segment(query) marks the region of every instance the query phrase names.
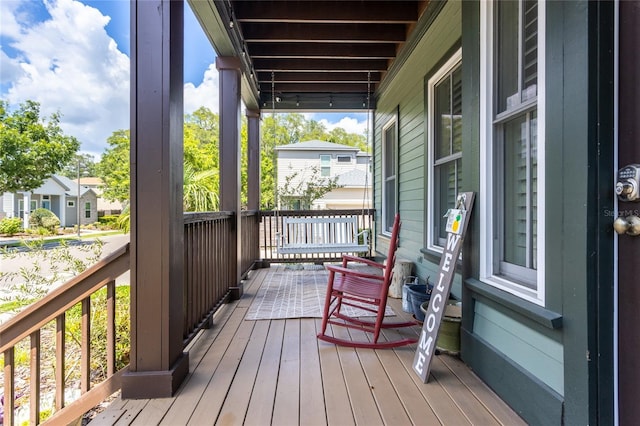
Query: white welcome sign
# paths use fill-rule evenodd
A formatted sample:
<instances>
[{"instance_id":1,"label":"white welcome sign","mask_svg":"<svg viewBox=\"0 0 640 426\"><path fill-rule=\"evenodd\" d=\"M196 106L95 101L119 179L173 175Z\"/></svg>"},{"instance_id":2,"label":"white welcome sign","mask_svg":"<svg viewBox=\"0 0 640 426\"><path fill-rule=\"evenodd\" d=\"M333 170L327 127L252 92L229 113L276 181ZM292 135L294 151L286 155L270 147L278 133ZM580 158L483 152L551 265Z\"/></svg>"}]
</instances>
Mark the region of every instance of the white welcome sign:
<instances>
[{"instance_id":1,"label":"white welcome sign","mask_svg":"<svg viewBox=\"0 0 640 426\"><path fill-rule=\"evenodd\" d=\"M473 191L459 194L457 202L456 209L451 209L447 214L447 242L441 258L438 277L433 289L424 322L413 363L413 369L420 376L424 383L428 381L430 367L441 322L449 296L454 275L456 262L459 257L465 232L469 221L471 209L473 205L474 195Z\"/></svg>"}]
</instances>

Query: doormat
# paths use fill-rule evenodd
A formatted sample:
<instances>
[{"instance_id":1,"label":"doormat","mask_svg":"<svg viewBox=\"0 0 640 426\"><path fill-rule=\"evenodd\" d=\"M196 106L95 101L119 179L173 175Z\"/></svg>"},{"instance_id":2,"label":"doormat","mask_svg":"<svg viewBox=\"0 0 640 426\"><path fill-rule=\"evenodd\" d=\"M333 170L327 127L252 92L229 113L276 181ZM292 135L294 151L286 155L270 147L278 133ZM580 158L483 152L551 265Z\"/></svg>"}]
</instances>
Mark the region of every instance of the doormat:
<instances>
[{"instance_id":1,"label":"doormat","mask_svg":"<svg viewBox=\"0 0 640 426\"><path fill-rule=\"evenodd\" d=\"M307 268L299 270L284 269L275 267L268 274L257 293L244 319L249 320L284 319L293 318L321 318L326 294L326 288L328 280L328 271L324 269ZM355 317L362 316L376 316L373 313L350 306L343 306L342 312L349 316ZM385 316L391 316L396 315L388 305L385 311Z\"/></svg>"}]
</instances>

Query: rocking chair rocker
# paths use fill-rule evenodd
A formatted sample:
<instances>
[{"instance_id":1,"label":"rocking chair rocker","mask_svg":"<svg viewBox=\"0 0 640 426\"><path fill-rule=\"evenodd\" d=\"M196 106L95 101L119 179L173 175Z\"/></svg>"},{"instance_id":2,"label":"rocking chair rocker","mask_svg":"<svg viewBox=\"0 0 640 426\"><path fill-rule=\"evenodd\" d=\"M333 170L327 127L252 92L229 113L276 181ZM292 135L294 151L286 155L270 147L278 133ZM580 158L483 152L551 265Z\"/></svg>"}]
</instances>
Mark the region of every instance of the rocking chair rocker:
<instances>
[{"instance_id":1,"label":"rocking chair rocker","mask_svg":"<svg viewBox=\"0 0 640 426\"><path fill-rule=\"evenodd\" d=\"M392 341L378 342L381 329L414 326L417 322L397 322L385 323L384 318L389 286L391 282L395 260L395 254L398 244L400 225L400 218L397 214L394 221L387 259L385 265L370 260L344 254L341 267L328 265L329 277L324 309L321 332L317 335L318 339L339 345L362 348L389 348L411 344L417 342L417 338L408 338ZM346 340L325 334L328 324L360 330L373 334L373 339L364 341ZM343 305L352 306L377 314L375 321L366 321L346 315L340 311ZM370 274L352 269L347 269L347 262L357 262L383 270L383 276Z\"/></svg>"}]
</instances>

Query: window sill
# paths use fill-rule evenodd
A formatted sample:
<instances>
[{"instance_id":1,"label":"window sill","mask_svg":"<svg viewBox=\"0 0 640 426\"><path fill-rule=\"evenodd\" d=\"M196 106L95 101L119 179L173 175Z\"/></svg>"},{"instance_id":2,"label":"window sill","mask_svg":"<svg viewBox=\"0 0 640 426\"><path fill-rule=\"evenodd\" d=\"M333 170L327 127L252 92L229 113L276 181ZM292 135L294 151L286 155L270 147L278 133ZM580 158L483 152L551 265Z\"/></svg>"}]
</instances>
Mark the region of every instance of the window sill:
<instances>
[{"instance_id":1,"label":"window sill","mask_svg":"<svg viewBox=\"0 0 640 426\"><path fill-rule=\"evenodd\" d=\"M438 251L427 248L421 248L420 251L423 255L426 260L435 264L439 265L442 257L442 252L438 252ZM462 268L462 261L460 257L456 263L456 268Z\"/></svg>"},{"instance_id":2,"label":"window sill","mask_svg":"<svg viewBox=\"0 0 640 426\"><path fill-rule=\"evenodd\" d=\"M543 326L550 329L561 329L563 325L563 318L561 314L546 309L540 306L522 299L509 293L494 287L478 280L470 278L464 281L466 286L471 291L510 309Z\"/></svg>"}]
</instances>

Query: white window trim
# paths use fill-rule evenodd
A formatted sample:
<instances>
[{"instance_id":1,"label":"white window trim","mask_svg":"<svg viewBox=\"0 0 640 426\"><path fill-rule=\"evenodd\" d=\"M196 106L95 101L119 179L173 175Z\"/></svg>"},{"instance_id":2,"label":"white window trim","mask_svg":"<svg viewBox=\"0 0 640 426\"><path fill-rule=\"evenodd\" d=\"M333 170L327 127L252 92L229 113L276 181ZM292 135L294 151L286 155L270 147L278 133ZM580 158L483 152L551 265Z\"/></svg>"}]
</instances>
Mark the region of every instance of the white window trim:
<instances>
[{"instance_id":1,"label":"white window trim","mask_svg":"<svg viewBox=\"0 0 640 426\"><path fill-rule=\"evenodd\" d=\"M398 119L395 113L393 117L389 119L382 129L382 156L381 160L382 180L382 234L388 236L392 235L390 231L386 229L385 217L387 217L386 186L386 169L385 165L386 163L385 159L387 154L386 151L386 131L394 125L396 126L395 131L395 143L396 145L394 162L395 170L394 178L395 182L394 188L395 194L395 204L394 208L396 213L400 210L398 208L399 204L398 177L399 138Z\"/></svg>"},{"instance_id":2,"label":"white window trim","mask_svg":"<svg viewBox=\"0 0 640 426\"><path fill-rule=\"evenodd\" d=\"M67 200L67 207L70 208L74 208L75 206L75 200Z\"/></svg>"},{"instance_id":3,"label":"white window trim","mask_svg":"<svg viewBox=\"0 0 640 426\"><path fill-rule=\"evenodd\" d=\"M462 62L462 50L460 47L451 57L427 82L428 92L427 96L428 102L428 161L427 171L428 175L427 196L428 203L427 224L427 249L436 252L442 253L444 248L433 243L434 238L433 231L436 219L434 216L435 202L434 198L435 194L434 187L435 130L434 115L434 90L436 85L444 76L448 74L457 66Z\"/></svg>"},{"instance_id":4,"label":"white window trim","mask_svg":"<svg viewBox=\"0 0 640 426\"><path fill-rule=\"evenodd\" d=\"M493 2L484 1L480 3L480 170L480 196L478 201L480 218L480 279L485 282L540 306L545 306L545 203L545 86L546 6L544 1L538 2L538 70L537 123L538 128L537 143L538 166L537 187L538 191L537 224L537 259L536 290L533 290L494 274L494 228L494 214L492 201L494 197L494 183L493 179L494 161L493 142L494 138L493 113L493 25Z\"/></svg>"}]
</instances>

